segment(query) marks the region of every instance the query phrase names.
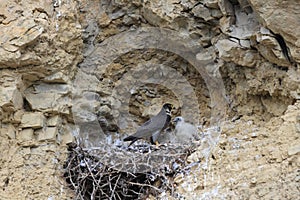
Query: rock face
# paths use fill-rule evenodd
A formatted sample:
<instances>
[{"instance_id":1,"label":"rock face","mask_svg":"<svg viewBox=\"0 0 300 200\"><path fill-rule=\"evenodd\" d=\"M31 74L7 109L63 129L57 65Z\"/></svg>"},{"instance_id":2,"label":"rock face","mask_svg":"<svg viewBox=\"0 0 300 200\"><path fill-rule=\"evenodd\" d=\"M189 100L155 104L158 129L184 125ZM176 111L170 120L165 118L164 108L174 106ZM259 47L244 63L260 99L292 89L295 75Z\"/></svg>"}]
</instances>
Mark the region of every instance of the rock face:
<instances>
[{"instance_id":1,"label":"rock face","mask_svg":"<svg viewBox=\"0 0 300 200\"><path fill-rule=\"evenodd\" d=\"M68 190L62 178L62 165L66 157L66 144L72 142L75 136L80 136L87 146L95 146L112 133L128 134L134 132L139 125L157 112L166 101L175 105L173 115L182 116L189 122L203 127L205 135L202 145L189 158L189 162L201 161L201 168L194 169L188 177L177 177L178 192L187 199L241 198L246 199L295 199L299 196L300 90L300 43L299 28L300 6L298 1L219 0L187 1L172 0L160 1L156 0L90 1L35 1L25 0L17 1L5 0L0 2L0 149L0 199L70 199L74 194ZM210 128L220 124L221 135L213 133Z\"/></svg>"}]
</instances>

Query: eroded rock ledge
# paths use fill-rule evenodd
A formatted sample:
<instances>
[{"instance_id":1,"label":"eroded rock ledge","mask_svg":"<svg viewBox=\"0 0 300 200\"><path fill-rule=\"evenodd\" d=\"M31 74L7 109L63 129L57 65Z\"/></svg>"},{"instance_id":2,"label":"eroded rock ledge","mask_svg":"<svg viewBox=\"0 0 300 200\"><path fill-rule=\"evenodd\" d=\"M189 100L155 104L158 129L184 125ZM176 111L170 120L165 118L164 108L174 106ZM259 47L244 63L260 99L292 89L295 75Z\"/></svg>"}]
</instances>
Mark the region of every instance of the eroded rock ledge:
<instances>
[{"instance_id":1,"label":"eroded rock ledge","mask_svg":"<svg viewBox=\"0 0 300 200\"><path fill-rule=\"evenodd\" d=\"M191 162L199 160L203 163L202 168L196 170L187 178L177 178L178 189L187 199L199 197L204 198L280 198L295 199L299 193L299 180L300 80L299 3L294 1L219 0L187 1L172 0L162 1L144 0L124 1L32 1L28 0L16 1L5 0L0 3L0 146L1 155L0 180L0 199L69 199L74 195L65 187L61 167L67 156L66 144L72 142L74 136L80 134L80 128L90 128L90 133L83 137L93 146L113 132L129 133L135 130L136 126L156 112L162 102L169 101L177 107L173 115L186 115L188 120L207 129L213 122L210 115L221 116L217 121L221 124L221 135L206 141L189 158ZM165 29L185 39L183 48L174 49L173 44L163 44L166 49L143 46L136 42L129 50L124 44L129 37L124 37L129 31L146 30L141 28ZM175 87L167 87L170 81L166 80L158 83L163 77L177 81ZM142 82L132 87L138 78L153 81L147 84ZM122 101L125 96L128 100L126 109ZM117 57L109 56L121 50ZM171 34L170 41L176 37ZM192 97L192 101L184 100Z\"/></svg>"}]
</instances>

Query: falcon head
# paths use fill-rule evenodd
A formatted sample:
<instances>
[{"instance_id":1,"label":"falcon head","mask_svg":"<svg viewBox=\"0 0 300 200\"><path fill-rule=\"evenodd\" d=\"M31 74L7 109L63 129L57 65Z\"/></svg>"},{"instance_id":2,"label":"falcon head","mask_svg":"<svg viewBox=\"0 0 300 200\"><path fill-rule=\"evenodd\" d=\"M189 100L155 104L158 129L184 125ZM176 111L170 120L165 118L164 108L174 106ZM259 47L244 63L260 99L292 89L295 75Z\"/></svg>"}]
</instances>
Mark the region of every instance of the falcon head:
<instances>
[{"instance_id":1,"label":"falcon head","mask_svg":"<svg viewBox=\"0 0 300 200\"><path fill-rule=\"evenodd\" d=\"M176 125L177 124L181 122L184 122L184 118L179 116L180 117L175 117L173 121Z\"/></svg>"},{"instance_id":2,"label":"falcon head","mask_svg":"<svg viewBox=\"0 0 300 200\"><path fill-rule=\"evenodd\" d=\"M172 104L168 103L165 103L163 106L163 107L167 113L170 113L172 109Z\"/></svg>"}]
</instances>

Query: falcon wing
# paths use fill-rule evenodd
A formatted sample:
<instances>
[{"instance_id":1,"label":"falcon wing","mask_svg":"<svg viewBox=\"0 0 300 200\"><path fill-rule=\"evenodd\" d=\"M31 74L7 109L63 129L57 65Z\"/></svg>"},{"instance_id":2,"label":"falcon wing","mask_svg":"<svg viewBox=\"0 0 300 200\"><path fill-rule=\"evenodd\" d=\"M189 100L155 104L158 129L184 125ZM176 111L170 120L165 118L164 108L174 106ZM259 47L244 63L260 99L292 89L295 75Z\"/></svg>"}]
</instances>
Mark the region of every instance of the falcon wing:
<instances>
[{"instance_id":1,"label":"falcon wing","mask_svg":"<svg viewBox=\"0 0 300 200\"><path fill-rule=\"evenodd\" d=\"M136 132L133 136L140 138L145 138L143 139L149 138L156 132L159 130L163 129L162 128L161 122L159 123L157 123L157 121L155 117L153 118L151 118L139 127Z\"/></svg>"},{"instance_id":2,"label":"falcon wing","mask_svg":"<svg viewBox=\"0 0 300 200\"><path fill-rule=\"evenodd\" d=\"M152 122L151 118L143 124L141 125L143 126L147 126Z\"/></svg>"}]
</instances>

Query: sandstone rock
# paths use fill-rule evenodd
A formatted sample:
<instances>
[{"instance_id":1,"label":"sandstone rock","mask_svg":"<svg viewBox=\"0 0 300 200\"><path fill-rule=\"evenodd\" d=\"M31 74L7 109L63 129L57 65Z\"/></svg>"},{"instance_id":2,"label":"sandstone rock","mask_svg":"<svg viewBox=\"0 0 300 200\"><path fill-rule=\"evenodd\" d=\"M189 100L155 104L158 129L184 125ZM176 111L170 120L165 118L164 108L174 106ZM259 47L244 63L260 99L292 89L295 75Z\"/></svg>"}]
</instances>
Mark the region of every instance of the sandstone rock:
<instances>
[{"instance_id":1,"label":"sandstone rock","mask_svg":"<svg viewBox=\"0 0 300 200\"><path fill-rule=\"evenodd\" d=\"M300 27L300 23L297 16L298 16L299 5L297 1L293 1L285 2L283 1L279 4L274 1L269 0L262 2L258 0L249 0L251 6L255 11L258 15L259 19L263 24L274 32L279 34L290 44L291 52L294 59L298 62L300 61L299 53L300 52L296 49L300 47Z\"/></svg>"},{"instance_id":2,"label":"sandstone rock","mask_svg":"<svg viewBox=\"0 0 300 200\"><path fill-rule=\"evenodd\" d=\"M98 111L101 116L109 117L111 114L111 109L106 105L102 106L101 106Z\"/></svg>"},{"instance_id":3,"label":"sandstone rock","mask_svg":"<svg viewBox=\"0 0 300 200\"><path fill-rule=\"evenodd\" d=\"M69 85L65 84L48 84L40 83L42 84L33 85L33 86L32 90L28 89L27 90L26 92L33 91L31 92L38 93L54 93L59 94L61 95L70 93L71 90Z\"/></svg>"},{"instance_id":4,"label":"sandstone rock","mask_svg":"<svg viewBox=\"0 0 300 200\"><path fill-rule=\"evenodd\" d=\"M55 153L57 152L57 145L52 143L46 143L48 144L44 144L40 146L39 147L39 148L32 149L32 153L36 153L43 154L46 152L50 152ZM52 162L54 163L52 164L57 164L60 162L56 159L58 158L53 158ZM34 151L35 150L37 151Z\"/></svg>"},{"instance_id":5,"label":"sandstone rock","mask_svg":"<svg viewBox=\"0 0 300 200\"><path fill-rule=\"evenodd\" d=\"M208 21L214 19L212 16L210 9L209 9L204 6L200 4L198 5L192 9L192 14L193 12L194 16L201 18L202 18L206 21Z\"/></svg>"},{"instance_id":6,"label":"sandstone rock","mask_svg":"<svg viewBox=\"0 0 300 200\"><path fill-rule=\"evenodd\" d=\"M299 134L300 132L300 114L296 116L296 129Z\"/></svg>"},{"instance_id":7,"label":"sandstone rock","mask_svg":"<svg viewBox=\"0 0 300 200\"><path fill-rule=\"evenodd\" d=\"M235 24L236 21L235 16L234 6L232 4L229 0L220 0L218 1L219 7L220 9L223 14L226 18L228 18L229 23L227 24L230 26L234 24Z\"/></svg>"},{"instance_id":8,"label":"sandstone rock","mask_svg":"<svg viewBox=\"0 0 300 200\"><path fill-rule=\"evenodd\" d=\"M242 11L246 12L248 14L252 13L253 11L250 4L248 0L238 0L239 3Z\"/></svg>"},{"instance_id":9,"label":"sandstone rock","mask_svg":"<svg viewBox=\"0 0 300 200\"><path fill-rule=\"evenodd\" d=\"M13 75L14 74L2 72L0 74L0 107L6 112L10 113L17 110L22 108L23 106L23 99L19 87L22 82L21 77Z\"/></svg>"},{"instance_id":10,"label":"sandstone rock","mask_svg":"<svg viewBox=\"0 0 300 200\"><path fill-rule=\"evenodd\" d=\"M16 162L14 164L16 168L23 167L25 163L25 158L24 160L23 156L18 154L18 155L15 156Z\"/></svg>"},{"instance_id":11,"label":"sandstone rock","mask_svg":"<svg viewBox=\"0 0 300 200\"><path fill-rule=\"evenodd\" d=\"M296 145L294 145L288 148L288 155L290 156L295 155L299 153L300 153L300 144Z\"/></svg>"},{"instance_id":12,"label":"sandstone rock","mask_svg":"<svg viewBox=\"0 0 300 200\"><path fill-rule=\"evenodd\" d=\"M19 90L18 89L14 89L10 88L11 89L5 89L1 90L0 99L1 97L0 101L1 105L0 105L3 110L7 112L11 112L17 109L20 109L23 105L23 99L21 94Z\"/></svg>"},{"instance_id":13,"label":"sandstone rock","mask_svg":"<svg viewBox=\"0 0 300 200\"><path fill-rule=\"evenodd\" d=\"M216 0L203 0L203 2L206 6L210 8L219 9L219 5L218 2L220 1Z\"/></svg>"},{"instance_id":14,"label":"sandstone rock","mask_svg":"<svg viewBox=\"0 0 300 200\"><path fill-rule=\"evenodd\" d=\"M110 95L111 95L111 90L109 87L109 80L108 83L104 83L104 81L99 81L99 80L96 75L93 75L89 73L86 73L82 70L78 70L78 71L73 82L73 99L76 100L76 98L83 96L82 95L82 93L89 93L86 91L96 91L103 96ZM105 67L100 67L99 70L94 70L98 73L101 73L98 71L102 70L106 70Z\"/></svg>"},{"instance_id":15,"label":"sandstone rock","mask_svg":"<svg viewBox=\"0 0 300 200\"><path fill-rule=\"evenodd\" d=\"M69 114L70 101L71 101L69 97L68 96L69 91L70 93L70 88L68 85L64 84L46 84L42 83L42 84L35 85L25 90L25 97L28 102L30 105L31 109L41 111L49 112L54 113L58 113Z\"/></svg>"},{"instance_id":16,"label":"sandstone rock","mask_svg":"<svg viewBox=\"0 0 300 200\"><path fill-rule=\"evenodd\" d=\"M239 41L233 41L223 39L225 40L219 40L215 46L218 49L220 58L228 62L233 62L239 65L244 66L250 67L254 67L259 64L260 57L258 53L252 50L246 50L242 49L238 42Z\"/></svg>"},{"instance_id":17,"label":"sandstone rock","mask_svg":"<svg viewBox=\"0 0 300 200\"><path fill-rule=\"evenodd\" d=\"M257 194L260 198L264 196L268 193L269 193L269 189L267 188L260 188L256 189L256 192Z\"/></svg>"},{"instance_id":18,"label":"sandstone rock","mask_svg":"<svg viewBox=\"0 0 300 200\"><path fill-rule=\"evenodd\" d=\"M72 142L74 142L75 138L75 136L78 136L78 127L75 126L70 124L65 124L67 125L63 126L62 130L58 136L59 142L64 145L68 144Z\"/></svg>"},{"instance_id":19,"label":"sandstone rock","mask_svg":"<svg viewBox=\"0 0 300 200\"><path fill-rule=\"evenodd\" d=\"M14 114L12 123L21 123L22 117L24 113L24 110L17 110Z\"/></svg>"},{"instance_id":20,"label":"sandstone rock","mask_svg":"<svg viewBox=\"0 0 300 200\"><path fill-rule=\"evenodd\" d=\"M231 26L226 29L229 29L231 31L227 32L224 33L228 34L231 37L240 39L241 40L248 40L259 31L259 29L261 26L258 21L256 16L255 13L252 13L248 14L242 11L243 10L239 7L235 7L235 13L236 21L234 26ZM227 28L226 27L224 27L223 30ZM249 45L248 49L250 47Z\"/></svg>"},{"instance_id":21,"label":"sandstone rock","mask_svg":"<svg viewBox=\"0 0 300 200\"><path fill-rule=\"evenodd\" d=\"M283 51L280 46L278 42L275 38L270 32L268 33L263 30L265 28L261 28L254 36L255 40L256 38L255 44L256 42L255 47L257 47L262 56L272 63L276 63L275 64L284 66L288 67L291 65L289 61L288 61L283 53L282 54Z\"/></svg>"},{"instance_id":22,"label":"sandstone rock","mask_svg":"<svg viewBox=\"0 0 300 200\"><path fill-rule=\"evenodd\" d=\"M1 128L0 129L0 135L2 136L6 136L10 139L15 139L16 137L16 131L14 126L10 124L8 124L8 125Z\"/></svg>"},{"instance_id":23,"label":"sandstone rock","mask_svg":"<svg viewBox=\"0 0 300 200\"><path fill-rule=\"evenodd\" d=\"M22 142L30 141L34 140L34 129L30 128L25 128L27 129L22 129L17 135L17 139Z\"/></svg>"},{"instance_id":24,"label":"sandstone rock","mask_svg":"<svg viewBox=\"0 0 300 200\"><path fill-rule=\"evenodd\" d=\"M70 80L69 77L61 72L56 72L58 73L55 73L51 75L45 77L44 80L45 82L52 83L66 83Z\"/></svg>"},{"instance_id":25,"label":"sandstone rock","mask_svg":"<svg viewBox=\"0 0 300 200\"><path fill-rule=\"evenodd\" d=\"M280 102L278 104L273 102L275 101L271 98L265 97L267 98L261 98L262 103L265 107L268 112L274 114L276 116L280 116L284 113L286 109L286 105L285 105Z\"/></svg>"},{"instance_id":26,"label":"sandstone rock","mask_svg":"<svg viewBox=\"0 0 300 200\"><path fill-rule=\"evenodd\" d=\"M111 21L111 20L108 15L104 12L102 12L99 17L98 19L100 20L98 21L100 26L101 27L105 27L109 25Z\"/></svg>"},{"instance_id":27,"label":"sandstone rock","mask_svg":"<svg viewBox=\"0 0 300 200\"><path fill-rule=\"evenodd\" d=\"M79 96L74 96L72 100L73 105L72 108L72 113L76 123L81 123L95 121L97 120L97 114L99 109L101 105L100 97L97 93L93 92L84 92ZM107 105L102 108L103 112L108 109L109 109Z\"/></svg>"},{"instance_id":28,"label":"sandstone rock","mask_svg":"<svg viewBox=\"0 0 300 200\"><path fill-rule=\"evenodd\" d=\"M149 91L143 93L130 82L140 78L150 80L168 87L168 81L177 95L172 101L182 108L190 107L186 111L194 119L194 113L210 113L210 107L214 105L212 91L202 90L205 86L193 63L187 63L187 58L180 58L158 50L167 47L173 54L193 56L197 54L195 61L212 76L218 76L220 70L226 89L223 95L230 100L229 119L233 114L239 116L232 122L226 122L224 129L227 136L218 141L218 136L211 134L187 160L191 163L201 160L199 168L190 170L190 176L178 176L174 179L179 186L175 189L187 199L283 199L296 199L299 195L298 181L299 155L298 145L300 125L299 120L299 103L294 101L300 97L299 70L290 68L287 72L279 67L287 65L277 41L260 27L265 27L283 36L295 60L299 62L300 55L298 1L265 1L249 0L254 11L252 12L246 0L204 0L200 2L196 0L160 0L131 1L127 0L96 3L85 0L79 3L74 1L14 1L0 1L0 68L6 68L10 78L0 79L0 120L1 132L0 147L1 155L0 196L4 199L59 199L72 199L73 193L61 188L62 182L56 170L66 158L66 144L74 141L73 135L78 136L81 132L65 121L73 122L78 114L70 115L69 110L72 105L86 124L80 127L92 135L83 135L82 139L87 143L91 140L95 144L106 136L100 133L96 114L101 107L103 113L116 119L124 120L122 127L130 126L130 122L140 121L140 116L148 116L156 113L153 108L173 96L165 92L161 93ZM41 142L50 140L52 144L39 146L31 127L25 128L16 135L18 141L14 141L13 127L17 127L22 120L24 110L33 112L42 111L47 118L47 129L35 131ZM132 31L126 35L126 30L152 26L159 32L154 32L144 29L136 34ZM70 82L78 69L78 82L74 81L74 99L69 98L71 87ZM123 115L123 111L130 108L139 115L130 118ZM202 46L210 51L204 53L198 48L190 54L186 47ZM128 82L122 82L131 68L139 72L131 76ZM166 27L176 31L166 37L162 37ZM175 38L166 42L151 43L158 38ZM190 105L193 90L196 94L196 105ZM75 69L82 58L83 54L87 56L80 68ZM191 39L187 41L173 37L178 34ZM156 48L154 55L145 50L149 47ZM90 51L82 51L83 37L85 44ZM176 40L182 40L182 46L173 46ZM151 71L153 65L165 67L156 68L157 73ZM280 120L266 124L272 117ZM28 102L29 107L21 101L24 96ZM163 77L168 78L166 82L157 82ZM111 63L111 71L106 67L107 61ZM172 73L168 72L169 67L175 69ZM184 76L176 78L176 72ZM121 86L119 90L112 91L117 86ZM212 61L213 65L202 64ZM218 81L215 88L221 88ZM57 140L61 145L53 144ZM49 127L49 134L44 133ZM282 114L285 108L290 105L287 110ZM89 31L89 35L81 35Z\"/></svg>"},{"instance_id":29,"label":"sandstone rock","mask_svg":"<svg viewBox=\"0 0 300 200\"><path fill-rule=\"evenodd\" d=\"M211 16L214 18L218 18L216 19L222 18L223 15L222 15L221 11L217 9L213 9L212 11L211 9Z\"/></svg>"},{"instance_id":30,"label":"sandstone rock","mask_svg":"<svg viewBox=\"0 0 300 200\"><path fill-rule=\"evenodd\" d=\"M207 48L200 52L196 54L196 59L200 61L208 64L208 63L212 63L214 59L215 60L216 58L215 49L211 47L212 48Z\"/></svg>"},{"instance_id":31,"label":"sandstone rock","mask_svg":"<svg viewBox=\"0 0 300 200\"><path fill-rule=\"evenodd\" d=\"M26 21L22 22L25 24L19 24L23 27L19 30L22 32L18 33L18 36L12 36L14 37L11 41L10 39L10 44L21 47L24 46L24 45L34 41L35 40L40 36L43 31L43 27L37 26L32 19L31 21ZM14 28L14 33L18 32L18 29L17 32L14 26Z\"/></svg>"},{"instance_id":32,"label":"sandstone rock","mask_svg":"<svg viewBox=\"0 0 300 200\"><path fill-rule=\"evenodd\" d=\"M159 1L151 1L147 0L143 2L143 4L148 6L143 6L142 16L151 24L156 25L162 25L167 23L167 21L171 21L180 16L180 12L184 9L180 5L180 1L178 0L173 0L161 2Z\"/></svg>"},{"instance_id":33,"label":"sandstone rock","mask_svg":"<svg viewBox=\"0 0 300 200\"><path fill-rule=\"evenodd\" d=\"M43 114L44 113L39 112L35 112L33 113L24 113L22 117L21 123L21 127L25 128L29 128L30 127L35 129L43 127L45 122L45 118Z\"/></svg>"},{"instance_id":34,"label":"sandstone rock","mask_svg":"<svg viewBox=\"0 0 300 200\"><path fill-rule=\"evenodd\" d=\"M75 123L77 124L78 123L92 122L97 121L97 114L94 112L89 111L82 109L75 108L77 109L71 108L73 109L72 111Z\"/></svg>"},{"instance_id":35,"label":"sandstone rock","mask_svg":"<svg viewBox=\"0 0 300 200\"><path fill-rule=\"evenodd\" d=\"M60 116L56 115L52 117L50 117L47 121L47 126L52 127L60 127L62 124L62 120Z\"/></svg>"},{"instance_id":36,"label":"sandstone rock","mask_svg":"<svg viewBox=\"0 0 300 200\"><path fill-rule=\"evenodd\" d=\"M296 105L289 105L286 110L285 114L281 116L282 119L287 122L295 122L293 123L297 122L296 119L297 121L297 116L300 115L299 107Z\"/></svg>"},{"instance_id":37,"label":"sandstone rock","mask_svg":"<svg viewBox=\"0 0 300 200\"><path fill-rule=\"evenodd\" d=\"M201 153L203 152L197 151L193 153L187 158L187 162L190 163L198 162L205 156Z\"/></svg>"},{"instance_id":38,"label":"sandstone rock","mask_svg":"<svg viewBox=\"0 0 300 200\"><path fill-rule=\"evenodd\" d=\"M70 132L67 132L63 134L60 136L61 143L65 145L70 143L74 142L75 138Z\"/></svg>"},{"instance_id":39,"label":"sandstone rock","mask_svg":"<svg viewBox=\"0 0 300 200\"><path fill-rule=\"evenodd\" d=\"M55 142L56 140L56 139L58 132L58 128L56 127L46 127L46 128L35 131L35 133L37 136L37 140L41 142L45 141L50 142Z\"/></svg>"},{"instance_id":40,"label":"sandstone rock","mask_svg":"<svg viewBox=\"0 0 300 200\"><path fill-rule=\"evenodd\" d=\"M56 181L60 179L55 172L57 166L61 165L60 161L66 160L66 146L62 147L56 144L48 148L46 144L40 148L39 144L35 139L34 129L30 127L21 129L20 121L24 122L23 113L26 109L26 114L29 112L35 113L28 101L23 104L23 99L26 95L23 90L33 85L39 85L41 81L53 83L66 83L71 79L74 74L76 66L82 57L82 40L81 38L82 28L78 25L80 20L78 16L78 4L74 2L54 1L44 1L40 0L30 1L23 0L19 1L8 1L0 1L0 32L1 36L0 41L1 46L0 51L0 125L1 133L0 137L1 165L1 172L5 173L0 175L0 199L8 199L12 198L19 199L67 199L71 198L72 194L68 194L67 190L57 191L61 188L63 181ZM45 88L44 93L52 92L57 94L46 99L34 99L37 106L33 106L33 109L38 108L41 103L48 102L49 112L56 112L63 110L63 107L56 107L53 111L52 106L57 104L55 97L67 95L64 91L57 88L52 89L42 86L36 88L31 94L41 94ZM16 140L12 131L5 131L6 135L2 135L2 128L7 128L4 120L17 128ZM60 103L69 106L66 100L59 99ZM46 77L55 72L59 72L52 76ZM67 87L72 87L69 83ZM37 150L42 148L44 151Z\"/></svg>"},{"instance_id":41,"label":"sandstone rock","mask_svg":"<svg viewBox=\"0 0 300 200\"><path fill-rule=\"evenodd\" d=\"M153 25L157 25L166 24L166 20L163 18L157 15L153 11L148 8L143 8L142 15L149 23Z\"/></svg>"},{"instance_id":42,"label":"sandstone rock","mask_svg":"<svg viewBox=\"0 0 300 200\"><path fill-rule=\"evenodd\" d=\"M0 64L2 64L0 68L2 68L6 66L11 67L18 67L30 64L39 64L41 63L40 59L37 55L26 53L22 55L19 48L20 48L33 42L41 35L44 29L42 27L35 23L33 19L27 19L22 17L17 20L13 21L6 25L0 24L0 34L7 36L2 38L1 44L2 42L6 47L6 51L0 51Z\"/></svg>"}]
</instances>

